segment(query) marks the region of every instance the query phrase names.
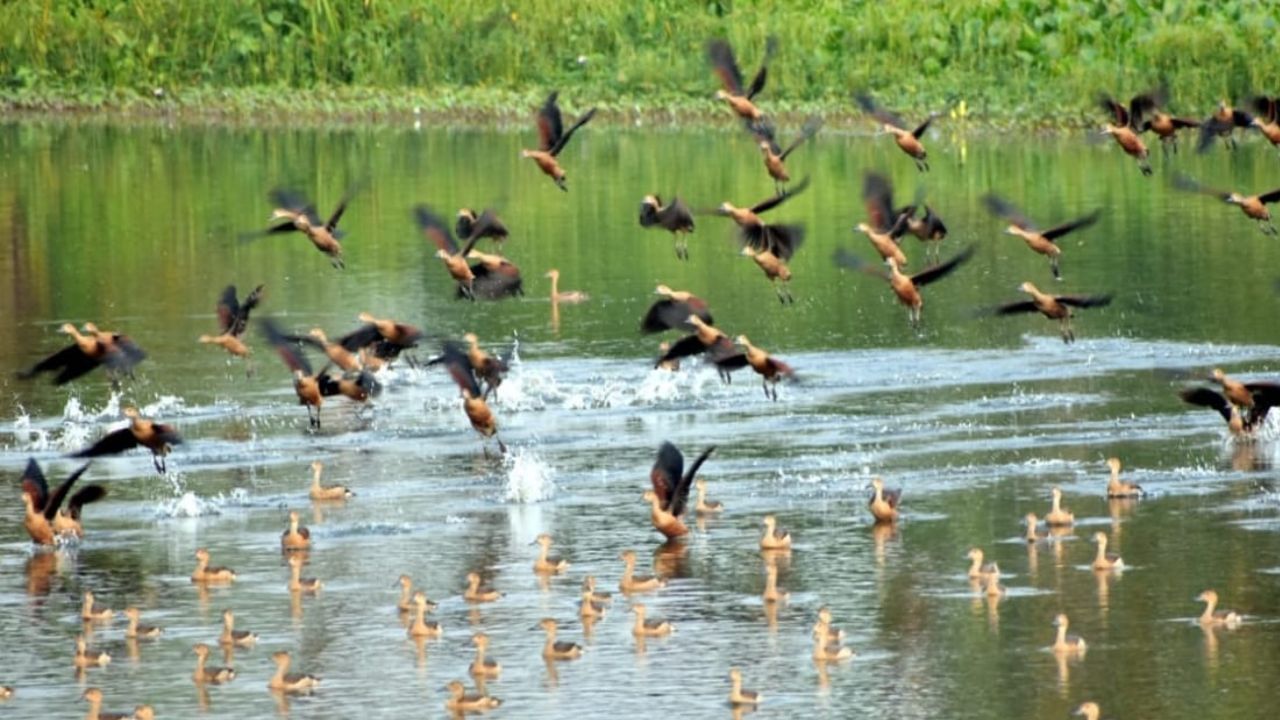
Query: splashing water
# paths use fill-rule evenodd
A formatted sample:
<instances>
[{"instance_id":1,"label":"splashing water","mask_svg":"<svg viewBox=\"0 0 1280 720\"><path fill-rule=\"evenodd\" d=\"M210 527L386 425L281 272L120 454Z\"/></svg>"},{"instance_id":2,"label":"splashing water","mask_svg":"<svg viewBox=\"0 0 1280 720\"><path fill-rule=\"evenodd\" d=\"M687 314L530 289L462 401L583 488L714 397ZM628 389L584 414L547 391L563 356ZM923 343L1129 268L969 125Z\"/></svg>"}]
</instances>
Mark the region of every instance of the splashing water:
<instances>
[{"instance_id":1,"label":"splashing water","mask_svg":"<svg viewBox=\"0 0 1280 720\"><path fill-rule=\"evenodd\" d=\"M539 502L549 499L554 492L555 487L551 477L551 467L534 452L521 449L511 449L504 458L504 467L506 479L503 495L505 501L522 504Z\"/></svg>"}]
</instances>

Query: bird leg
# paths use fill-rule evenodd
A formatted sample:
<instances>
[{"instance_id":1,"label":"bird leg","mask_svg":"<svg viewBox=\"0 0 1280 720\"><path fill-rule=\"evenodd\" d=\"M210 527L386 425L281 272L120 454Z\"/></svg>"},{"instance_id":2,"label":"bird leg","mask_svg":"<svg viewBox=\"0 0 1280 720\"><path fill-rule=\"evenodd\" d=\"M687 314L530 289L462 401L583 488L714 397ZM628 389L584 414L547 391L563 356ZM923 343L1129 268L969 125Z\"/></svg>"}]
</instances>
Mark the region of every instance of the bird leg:
<instances>
[{"instance_id":1,"label":"bird leg","mask_svg":"<svg viewBox=\"0 0 1280 720\"><path fill-rule=\"evenodd\" d=\"M1061 319L1060 322L1060 331L1064 344L1070 344L1074 342L1074 334L1071 325L1071 320L1069 316Z\"/></svg>"},{"instance_id":2,"label":"bird leg","mask_svg":"<svg viewBox=\"0 0 1280 720\"><path fill-rule=\"evenodd\" d=\"M567 186L563 177L554 178L555 183L563 192L568 192Z\"/></svg>"},{"instance_id":3,"label":"bird leg","mask_svg":"<svg viewBox=\"0 0 1280 720\"><path fill-rule=\"evenodd\" d=\"M928 172L930 169L927 160L919 158L914 158L917 169L921 172Z\"/></svg>"},{"instance_id":4,"label":"bird leg","mask_svg":"<svg viewBox=\"0 0 1280 720\"><path fill-rule=\"evenodd\" d=\"M1052 274L1055 280L1060 281L1062 280L1060 273L1059 260L1057 256L1050 256L1050 266Z\"/></svg>"},{"instance_id":5,"label":"bird leg","mask_svg":"<svg viewBox=\"0 0 1280 720\"><path fill-rule=\"evenodd\" d=\"M157 472L162 475L166 474L166 464L162 455L153 453L153 464Z\"/></svg>"},{"instance_id":6,"label":"bird leg","mask_svg":"<svg viewBox=\"0 0 1280 720\"><path fill-rule=\"evenodd\" d=\"M1147 160L1139 160L1138 162L1141 173L1145 176L1150 176L1153 172L1152 168Z\"/></svg>"},{"instance_id":7,"label":"bird leg","mask_svg":"<svg viewBox=\"0 0 1280 720\"><path fill-rule=\"evenodd\" d=\"M339 257L331 257L331 263L334 268L341 270L345 269L345 264L343 260Z\"/></svg>"}]
</instances>

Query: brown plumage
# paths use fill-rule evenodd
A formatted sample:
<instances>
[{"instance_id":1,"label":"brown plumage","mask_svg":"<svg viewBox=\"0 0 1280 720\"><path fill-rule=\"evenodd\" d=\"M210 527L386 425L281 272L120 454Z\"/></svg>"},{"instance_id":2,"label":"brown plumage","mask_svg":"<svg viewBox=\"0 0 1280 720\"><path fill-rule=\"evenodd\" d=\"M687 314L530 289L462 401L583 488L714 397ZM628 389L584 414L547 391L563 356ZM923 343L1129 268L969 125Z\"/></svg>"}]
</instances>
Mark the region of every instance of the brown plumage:
<instances>
[{"instance_id":1,"label":"brown plumage","mask_svg":"<svg viewBox=\"0 0 1280 720\"><path fill-rule=\"evenodd\" d=\"M469 237L460 247L441 218L425 205L418 205L414 210L415 220L425 235L437 248L436 256L441 259L450 275L456 283L459 292L469 299L475 300L474 287L475 275L466 259L479 237Z\"/></svg>"},{"instance_id":2,"label":"brown plumage","mask_svg":"<svg viewBox=\"0 0 1280 720\"><path fill-rule=\"evenodd\" d=\"M864 176L862 195L868 220L855 226L854 231L865 234L872 245L883 260L893 260L901 267L905 267L908 261L900 246L902 236L908 228L909 216L904 212L895 212L893 204L893 192L891 182L882 175L868 171Z\"/></svg>"},{"instance_id":3,"label":"brown plumage","mask_svg":"<svg viewBox=\"0 0 1280 720\"><path fill-rule=\"evenodd\" d=\"M937 264L939 255L941 243L948 235L948 230L942 219L930 205L921 203L923 198L919 197L915 204L903 207L895 212L896 217L906 217L906 230L926 245L926 262L930 264ZM923 217L917 217L918 210L923 205L924 213Z\"/></svg>"},{"instance_id":4,"label":"brown plumage","mask_svg":"<svg viewBox=\"0 0 1280 720\"><path fill-rule=\"evenodd\" d=\"M776 384L784 378L789 379L795 376L794 370L786 363L771 356L767 351L752 344L745 335L738 335L735 342L744 348L744 354L748 365L761 377L765 396L775 401L777 400Z\"/></svg>"},{"instance_id":5,"label":"brown plumage","mask_svg":"<svg viewBox=\"0 0 1280 720\"><path fill-rule=\"evenodd\" d=\"M474 278L470 299L496 300L523 295L523 281L519 267L510 260L499 255L488 254L474 249L468 253L467 258L475 261L469 267ZM468 294L460 288L457 292L458 298L467 298Z\"/></svg>"},{"instance_id":6,"label":"brown plumage","mask_svg":"<svg viewBox=\"0 0 1280 720\"><path fill-rule=\"evenodd\" d=\"M886 281L900 302L908 308L910 326L918 329L921 319L923 300L920 288L950 274L974 255L974 246L969 246L944 263L932 266L912 275L902 273L896 260L891 257L885 260L888 272L869 266L858 258L842 248L836 250L834 258L837 265L848 268L862 271Z\"/></svg>"},{"instance_id":7,"label":"brown plumage","mask_svg":"<svg viewBox=\"0 0 1280 720\"><path fill-rule=\"evenodd\" d=\"M235 580L236 576L235 571L227 567L215 566L210 566L210 554L206 548L198 548L195 553L197 564L191 576L192 583L227 583Z\"/></svg>"},{"instance_id":8,"label":"brown plumage","mask_svg":"<svg viewBox=\"0 0 1280 720\"><path fill-rule=\"evenodd\" d=\"M89 710L86 716L86 720L130 720L135 716L132 714L124 713L106 712L101 710L101 706L103 701L103 693L99 688L93 687L89 687L81 694L81 699L89 704Z\"/></svg>"},{"instance_id":9,"label":"brown plumage","mask_svg":"<svg viewBox=\"0 0 1280 720\"><path fill-rule=\"evenodd\" d=\"M1075 338L1072 326L1073 308L1105 307L1111 303L1111 295L1051 295L1043 292L1030 282L1024 282L1017 289L1031 296L1031 300L1011 302L994 308L993 313L997 315L1007 315L1037 312L1052 320L1058 320L1063 343L1073 343Z\"/></svg>"},{"instance_id":10,"label":"brown plumage","mask_svg":"<svg viewBox=\"0 0 1280 720\"><path fill-rule=\"evenodd\" d=\"M540 141L538 150L521 150L521 157L532 159L542 172L551 178L562 191L568 191L565 181L566 174L556 158L576 131L594 117L597 108L591 108L566 130L563 129L562 115L557 103L558 92L552 91L544 104L537 113L537 122Z\"/></svg>"},{"instance_id":11,"label":"brown plumage","mask_svg":"<svg viewBox=\"0 0 1280 720\"><path fill-rule=\"evenodd\" d=\"M920 139L937 115L931 113L921 124L910 130L901 117L878 106L870 96L864 93L855 94L855 99L863 111L879 121L881 132L892 135L897 146L915 162L917 169L923 172L928 171L927 153Z\"/></svg>"},{"instance_id":12,"label":"brown plumage","mask_svg":"<svg viewBox=\"0 0 1280 720\"><path fill-rule=\"evenodd\" d=\"M729 674L731 685L729 696L729 703L733 706L738 707L743 706L754 707L760 704L764 697L759 693L755 691L742 689L741 671L737 668L731 668Z\"/></svg>"},{"instance_id":13,"label":"brown plumage","mask_svg":"<svg viewBox=\"0 0 1280 720\"><path fill-rule=\"evenodd\" d=\"M342 258L343 250L340 240L344 235L337 226L357 188L353 187L343 196L328 219L321 219L312 203L301 193L293 190L278 188L271 191L268 196L275 205L271 220L284 220L264 231L262 235L299 232L306 236L317 250L329 257L332 265L338 269L343 269L345 264Z\"/></svg>"},{"instance_id":14,"label":"brown plumage","mask_svg":"<svg viewBox=\"0 0 1280 720\"><path fill-rule=\"evenodd\" d=\"M25 511L24 526L33 542L42 545L52 545L60 533L57 524L62 504L67 498L72 487L89 467L88 462L74 472L51 493L42 470L34 458L30 458L21 479L22 495ZM103 486L95 484L84 487L72 496L68 504L68 520L74 521L74 527L66 526L63 530L77 536L82 535L82 528L78 533L81 506L105 497L107 491Z\"/></svg>"},{"instance_id":15,"label":"brown plumage","mask_svg":"<svg viewBox=\"0 0 1280 720\"><path fill-rule=\"evenodd\" d=\"M546 637L541 656L546 660L567 660L579 658L582 654L583 650L581 646L571 642L556 640L558 625L553 618L545 618L538 623L540 628L544 630Z\"/></svg>"},{"instance_id":16,"label":"brown plumage","mask_svg":"<svg viewBox=\"0 0 1280 720\"><path fill-rule=\"evenodd\" d=\"M493 437L497 441L500 451L505 453L506 447L497 436L497 425L496 420L481 391L480 385L473 371L473 367L467 352L455 343L445 343L443 353L435 362L441 362L459 388L463 401L463 409L473 429L484 438Z\"/></svg>"},{"instance_id":17,"label":"brown plumage","mask_svg":"<svg viewBox=\"0 0 1280 720\"><path fill-rule=\"evenodd\" d=\"M652 489L644 494L645 501L650 504L652 525L669 539L687 534L688 530L682 520L688 505L688 499L694 476L702 465L715 450L715 446L708 447L695 460L686 473L684 469L684 457L680 450L670 442L664 442L660 447L650 474Z\"/></svg>"},{"instance_id":18,"label":"brown plumage","mask_svg":"<svg viewBox=\"0 0 1280 720\"><path fill-rule=\"evenodd\" d=\"M64 323L59 330L73 338L72 344L38 362L30 368L17 374L20 379L29 379L45 372L56 373L53 382L57 385L65 384L85 375L100 366L104 366L113 386L122 377L132 377L133 368L147 356L128 336L100 331L95 324L85 323L83 334L70 323Z\"/></svg>"},{"instance_id":19,"label":"brown plumage","mask_svg":"<svg viewBox=\"0 0 1280 720\"><path fill-rule=\"evenodd\" d=\"M666 363L685 357L702 354L715 366L720 377L726 383L730 382L732 372L747 366L746 353L740 352L724 332L708 324L695 314L690 314L685 321L694 328L693 334L687 335L671 345L656 361L654 367L661 367Z\"/></svg>"},{"instance_id":20,"label":"brown plumage","mask_svg":"<svg viewBox=\"0 0 1280 720\"><path fill-rule=\"evenodd\" d=\"M789 199L801 193L808 187L809 181L807 177L792 188L749 207L737 207L728 202L722 203L715 213L732 218L739 228L739 239L742 254L753 259L773 285L780 302L786 305L795 302L788 287L792 275L787 263L804 241L806 231L802 225L767 224L758 216L779 206Z\"/></svg>"},{"instance_id":21,"label":"brown plumage","mask_svg":"<svg viewBox=\"0 0 1280 720\"><path fill-rule=\"evenodd\" d=\"M209 666L207 664L210 648L207 644L199 643L193 647L193 651L197 658L195 669L192 676L193 681L198 684L221 684L233 680L236 676L236 672L232 667Z\"/></svg>"},{"instance_id":22,"label":"brown plumage","mask_svg":"<svg viewBox=\"0 0 1280 720\"><path fill-rule=\"evenodd\" d=\"M824 123L819 116L812 116L806 121L797 137L784 149L777 144L772 128L762 125L754 129L766 171L775 182L775 190L780 193L785 190L786 183L791 180L784 161L800 146L815 135Z\"/></svg>"},{"instance_id":23,"label":"brown plumage","mask_svg":"<svg viewBox=\"0 0 1280 720\"><path fill-rule=\"evenodd\" d=\"M1256 113L1252 119L1252 126L1258 129L1273 147L1280 147L1280 109L1278 105L1280 98L1275 97L1257 96L1250 101Z\"/></svg>"},{"instance_id":24,"label":"brown plumage","mask_svg":"<svg viewBox=\"0 0 1280 720\"><path fill-rule=\"evenodd\" d=\"M272 654L271 659L276 665L276 670L268 683L269 689L279 692L288 693L309 693L317 687L322 679L314 675L299 673L288 673L291 663L290 654L286 651L278 651Z\"/></svg>"},{"instance_id":25,"label":"brown plumage","mask_svg":"<svg viewBox=\"0 0 1280 720\"><path fill-rule=\"evenodd\" d=\"M222 612L223 629L218 640L221 645L251 647L257 643L258 634L248 631L235 629L235 615L229 608Z\"/></svg>"},{"instance_id":26,"label":"brown plumage","mask_svg":"<svg viewBox=\"0 0 1280 720\"><path fill-rule=\"evenodd\" d=\"M1059 265L1061 248L1057 243L1058 239L1074 231L1086 228L1095 223L1100 216L1101 210L1096 210L1090 214L1060 225L1041 231L1015 207L995 194L988 194L982 199L989 211L1009 223L1004 233L1022 238L1029 248L1049 258L1050 268L1056 280L1061 280Z\"/></svg>"},{"instance_id":27,"label":"brown plumage","mask_svg":"<svg viewBox=\"0 0 1280 720\"><path fill-rule=\"evenodd\" d=\"M479 712L500 707L503 702L499 699L482 693L476 694L467 694L466 689L461 681L453 680L446 686L449 696L445 702L445 709L456 715L468 712Z\"/></svg>"},{"instance_id":28,"label":"brown plumage","mask_svg":"<svg viewBox=\"0 0 1280 720\"><path fill-rule=\"evenodd\" d=\"M1152 96L1146 94L1133 96L1127 108L1108 95L1102 93L1099 97L1099 103L1105 112L1109 113L1115 121L1104 124L1103 133L1112 136L1124 152L1136 160L1142 174L1148 176L1153 173L1148 160L1149 152L1139 136L1143 114L1155 108L1156 102Z\"/></svg>"},{"instance_id":29,"label":"brown plumage","mask_svg":"<svg viewBox=\"0 0 1280 720\"><path fill-rule=\"evenodd\" d=\"M281 533L281 548L288 551L309 549L311 542L309 529L299 525L299 514L295 511L290 511L288 527Z\"/></svg>"},{"instance_id":30,"label":"brown plumage","mask_svg":"<svg viewBox=\"0 0 1280 720\"><path fill-rule=\"evenodd\" d=\"M1237 192L1220 190L1204 186L1193 179L1184 175L1177 175L1174 180L1174 187L1181 190L1208 195L1239 207L1246 217L1253 219L1264 234L1275 235L1280 233L1272 222L1272 215L1267 205L1280 200L1280 188L1269 192L1255 195L1244 195Z\"/></svg>"},{"instance_id":31,"label":"brown plumage","mask_svg":"<svg viewBox=\"0 0 1280 720\"><path fill-rule=\"evenodd\" d=\"M1251 436L1264 425L1271 408L1280 405L1280 384L1272 383L1247 383L1246 387L1252 399L1252 405L1245 407L1236 405L1224 394L1206 387L1187 388L1180 391L1179 395L1184 402L1212 409L1219 413L1228 424L1228 428L1233 436L1242 437Z\"/></svg>"},{"instance_id":32,"label":"brown plumage","mask_svg":"<svg viewBox=\"0 0 1280 720\"><path fill-rule=\"evenodd\" d=\"M868 502L868 506L874 518L877 523L891 523L896 521L899 516L898 508L902 492L900 488L885 488L882 479L875 476L871 481L872 495Z\"/></svg>"},{"instance_id":33,"label":"brown plumage","mask_svg":"<svg viewBox=\"0 0 1280 720\"><path fill-rule=\"evenodd\" d=\"M462 208L457 213L455 225L456 236L466 242L474 238L479 239L492 239L500 254L502 247L509 235L509 230L492 209L485 209L477 216L475 212L468 208Z\"/></svg>"},{"instance_id":34,"label":"brown plumage","mask_svg":"<svg viewBox=\"0 0 1280 720\"><path fill-rule=\"evenodd\" d=\"M312 471L312 481L309 491L310 499L318 501L340 501L354 497L355 493L344 485L322 485L320 480L323 470L323 463L314 460L311 465Z\"/></svg>"},{"instance_id":35,"label":"brown plumage","mask_svg":"<svg viewBox=\"0 0 1280 720\"><path fill-rule=\"evenodd\" d=\"M1142 497L1146 493L1139 484L1124 481L1120 479L1121 461L1117 458L1113 457L1107 459L1106 463L1110 471L1110 475L1107 487L1107 498L1112 499L1125 499Z\"/></svg>"},{"instance_id":36,"label":"brown plumage","mask_svg":"<svg viewBox=\"0 0 1280 720\"><path fill-rule=\"evenodd\" d=\"M1215 137L1222 137L1228 150L1235 150L1237 145L1234 135L1235 128L1249 129L1253 124L1253 117L1248 113L1231 106L1226 100L1221 100L1215 112L1200 124L1200 135L1197 146L1197 152L1206 152L1212 144Z\"/></svg>"},{"instance_id":37,"label":"brown plumage","mask_svg":"<svg viewBox=\"0 0 1280 720\"><path fill-rule=\"evenodd\" d=\"M73 457L95 457L121 453L139 447L144 447L151 451L155 468L160 473L166 473L165 458L173 445L182 444L182 439L174 427L141 417L137 409L132 407L126 407L122 412L130 421L129 426L112 432L104 436L91 446L74 454Z\"/></svg>"},{"instance_id":38,"label":"brown plumage","mask_svg":"<svg viewBox=\"0 0 1280 720\"><path fill-rule=\"evenodd\" d=\"M688 235L694 231L695 227L693 215L690 209L679 197L675 197L664 206L661 199L657 194L644 196L640 206L639 223L642 227L660 227L671 233L674 241L676 257L680 259L688 259Z\"/></svg>"},{"instance_id":39,"label":"brown plumage","mask_svg":"<svg viewBox=\"0 0 1280 720\"><path fill-rule=\"evenodd\" d=\"M777 42L776 37L770 36L766 41L765 53L760 66L749 86L744 86L743 78L732 49L728 42L717 39L707 42L707 52L709 61L722 86L715 94L716 98L725 101L736 115L750 126L760 124L765 115L754 102L755 98L764 88L767 78L767 65L776 50Z\"/></svg>"},{"instance_id":40,"label":"brown plumage","mask_svg":"<svg viewBox=\"0 0 1280 720\"><path fill-rule=\"evenodd\" d=\"M152 639L160 637L163 633L163 628L156 626L140 624L140 610L136 607L131 606L125 609L123 613L128 620L128 626L125 632L126 639Z\"/></svg>"},{"instance_id":41,"label":"brown plumage","mask_svg":"<svg viewBox=\"0 0 1280 720\"><path fill-rule=\"evenodd\" d=\"M198 339L200 343L217 345L233 356L248 359L250 351L241 338L246 328L251 311L259 304L265 285L258 285L241 303L237 298L237 291L235 285L229 285L224 290L217 304L217 310L220 331L218 335L201 335ZM251 374L251 367L246 362L246 375Z\"/></svg>"}]
</instances>

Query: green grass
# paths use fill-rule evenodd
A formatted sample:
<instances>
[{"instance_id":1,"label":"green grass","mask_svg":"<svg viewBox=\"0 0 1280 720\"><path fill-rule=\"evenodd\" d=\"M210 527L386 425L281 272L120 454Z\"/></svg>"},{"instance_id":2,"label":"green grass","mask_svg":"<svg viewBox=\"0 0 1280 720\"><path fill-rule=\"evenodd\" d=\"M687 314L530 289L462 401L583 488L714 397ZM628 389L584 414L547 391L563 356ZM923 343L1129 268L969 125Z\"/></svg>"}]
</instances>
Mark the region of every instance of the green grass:
<instances>
[{"instance_id":1,"label":"green grass","mask_svg":"<svg viewBox=\"0 0 1280 720\"><path fill-rule=\"evenodd\" d=\"M776 33L781 43L762 102L772 111L846 111L851 89L869 88L887 105L916 115L961 101L976 120L1070 123L1096 115L1090 99L1102 88L1123 96L1167 81L1177 110L1202 114L1218 99L1280 89L1280 4L1263 0L922 0L913 3L852 0L426 0L31 0L0 5L0 102L9 107L158 109L173 106L198 112L253 114L293 108L324 115L398 113L420 106L430 111L526 111L549 87L561 88L569 108L597 104L620 111L705 113L716 85L705 61L704 44L712 36L731 40L747 73L754 72L767 36ZM154 88L165 89L163 101L152 97Z\"/></svg>"}]
</instances>

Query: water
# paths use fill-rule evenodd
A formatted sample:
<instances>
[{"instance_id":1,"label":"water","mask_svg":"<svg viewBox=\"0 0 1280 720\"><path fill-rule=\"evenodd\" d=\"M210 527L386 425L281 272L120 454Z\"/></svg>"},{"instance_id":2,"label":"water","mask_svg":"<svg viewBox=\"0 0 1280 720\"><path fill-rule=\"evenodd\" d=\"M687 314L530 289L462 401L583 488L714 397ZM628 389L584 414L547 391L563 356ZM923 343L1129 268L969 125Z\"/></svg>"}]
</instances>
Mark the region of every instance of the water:
<instances>
[{"instance_id":1,"label":"water","mask_svg":"<svg viewBox=\"0 0 1280 720\"><path fill-rule=\"evenodd\" d=\"M1061 717L1090 698L1110 717L1269 717L1280 660L1280 523L1273 443L1229 444L1214 413L1183 407L1164 368L1224 368L1250 378L1269 377L1280 354L1273 283L1280 247L1231 208L1166 188L1167 166L1147 180L1110 146L1063 138L930 137L934 172L923 177L883 139L829 133L794 156L793 174L811 173L814 186L776 215L809 223L809 241L794 260L796 307L782 308L751 261L736 256L726 220L700 216L688 263L676 262L668 237L636 227L636 206L646 192L679 193L696 207L757 201L772 191L749 138L727 133L588 129L565 154L571 192L564 196L517 155L532 133L385 129L246 130L29 123L0 127L0 271L12 284L0 297L0 466L12 489L0 496L0 683L18 686L5 718L74 717L84 686L104 687L108 711L151 702L163 717L340 717L439 712L448 680L466 678L472 631L485 630L504 674L487 689L505 702L495 716L724 717L730 665L767 698L759 716L937 718ZM360 310L417 323L439 338L474 331L492 348L518 343L520 358L494 406L510 455L486 457L442 372L398 366L372 409L327 404L322 432L309 434L283 366L253 333L255 375L194 338L215 328L213 303L225 283L268 285L262 310L292 328L346 332ZM954 235L943 255L975 241L976 259L926 292L924 330L916 335L881 282L830 267L837 244L868 257L866 241L848 231L860 218L860 173L870 167L891 173L904 203L922 179ZM116 426L127 404L179 426L186 439L160 478L144 453L98 460L88 474L111 494L85 511L88 539L58 552L32 552L23 529L16 480L30 455L61 479L76 465L61 457ZM726 386L696 364L675 375L649 370L657 341L633 332L658 282L699 292L729 333L744 332L798 368L772 404L748 371ZM974 310L1014 298L1022 279L1053 286L1043 259L1001 233L978 199L995 188L1047 225L1103 206L1101 222L1064 242L1063 291L1117 294L1111 308L1080 313L1072 348L1041 318L975 319ZM524 270L529 296L501 304L455 302L445 274L407 212L424 200L450 216L457 207L496 205L513 232L506 251ZM726 510L679 545L663 546L640 499L657 444L669 438L690 453L718 444L703 473ZM117 395L97 373L62 390L12 374L62 344L57 325L89 320L130 333L151 355ZM369 180L344 217L348 270L339 273L296 236L238 243L238 233L264 225L269 186L299 184L326 210L350 183ZM584 573L615 592L624 548L672 582L643 601L678 632L637 646L623 597L586 638L575 605ZM131 647L119 620L91 636L115 661L78 679L70 666L80 596L88 588L112 608L136 604L165 637ZM216 640L222 608L263 639L230 659L240 677L203 694L191 683L192 643ZM1273 156L1257 145L1173 161L1206 183L1259 191L1274 186ZM767 512L795 534L796 548L778 575L791 600L772 611L759 600L765 577L755 542ZM290 509L299 509L315 540L304 573L325 581L319 596L291 598L278 539ZM445 637L414 647L397 617L395 579L404 572L438 602ZM1025 512L1045 513L1055 483L1079 524L1061 541L1029 548L1019 540ZM809 627L825 603L859 655L846 664L821 668L810 661ZM325 677L316 696L280 701L265 688L274 649L292 650L296 669ZM905 487L904 518L895 530L871 526L863 490L874 474ZM1000 563L1009 595L994 605L969 588L963 555L974 544ZM1247 619L1238 631L1201 631L1193 596L1210 586ZM587 645L583 659L548 667L540 658L542 616L561 620L561 637ZM200 592L188 580L197 546L240 573L234 586ZM1109 504L1102 495L1111 454L1152 494L1138 503ZM534 536L548 531L572 568L544 585L531 572ZM311 504L306 494L313 459L358 495L345 504ZM1094 530L1105 530L1132 569L1101 577L1088 570ZM1083 660L1060 662L1049 650L1058 611L1091 646ZM590 302L551 309L541 274L554 265ZM471 608L459 595L472 569L507 594L500 602Z\"/></svg>"}]
</instances>

